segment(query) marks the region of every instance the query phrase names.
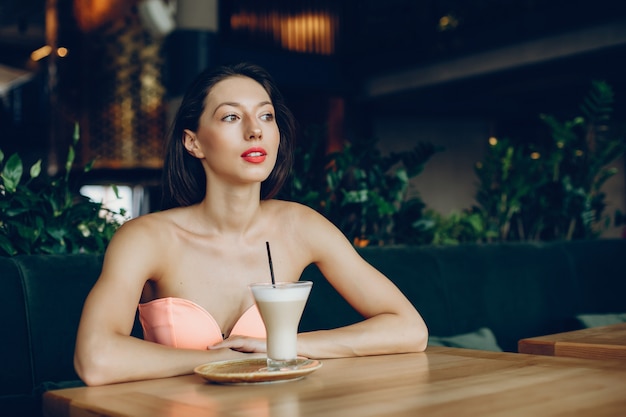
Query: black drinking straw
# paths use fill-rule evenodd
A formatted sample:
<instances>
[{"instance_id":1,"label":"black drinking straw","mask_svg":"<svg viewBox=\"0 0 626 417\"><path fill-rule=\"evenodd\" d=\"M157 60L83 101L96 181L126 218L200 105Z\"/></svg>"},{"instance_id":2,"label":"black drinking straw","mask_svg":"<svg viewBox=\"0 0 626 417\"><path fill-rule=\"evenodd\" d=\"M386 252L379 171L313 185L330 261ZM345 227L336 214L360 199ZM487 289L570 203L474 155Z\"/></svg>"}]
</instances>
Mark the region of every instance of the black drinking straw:
<instances>
[{"instance_id":1,"label":"black drinking straw","mask_svg":"<svg viewBox=\"0 0 626 417\"><path fill-rule=\"evenodd\" d=\"M271 255L269 242L266 241L266 245L268 257L269 265L271 276L271 280L273 285L275 285L275 278L273 268L272 260Z\"/></svg>"}]
</instances>

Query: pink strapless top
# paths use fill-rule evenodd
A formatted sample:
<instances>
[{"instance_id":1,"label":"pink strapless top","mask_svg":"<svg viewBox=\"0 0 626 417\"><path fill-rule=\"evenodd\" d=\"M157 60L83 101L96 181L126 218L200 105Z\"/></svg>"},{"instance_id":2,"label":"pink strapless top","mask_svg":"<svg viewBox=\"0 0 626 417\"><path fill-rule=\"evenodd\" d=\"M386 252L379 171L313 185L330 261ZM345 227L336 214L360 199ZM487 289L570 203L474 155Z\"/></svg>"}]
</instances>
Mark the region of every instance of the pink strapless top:
<instances>
[{"instance_id":1,"label":"pink strapless top","mask_svg":"<svg viewBox=\"0 0 626 417\"><path fill-rule=\"evenodd\" d=\"M168 297L153 300L147 303L139 304L139 316L144 334L144 339L161 344L179 348L198 349L204 350L213 345L223 340L222 332L218 324L211 314L202 307L192 301L180 298ZM230 334L262 338L266 337L265 328L261 317L256 305L252 305L237 321Z\"/></svg>"}]
</instances>

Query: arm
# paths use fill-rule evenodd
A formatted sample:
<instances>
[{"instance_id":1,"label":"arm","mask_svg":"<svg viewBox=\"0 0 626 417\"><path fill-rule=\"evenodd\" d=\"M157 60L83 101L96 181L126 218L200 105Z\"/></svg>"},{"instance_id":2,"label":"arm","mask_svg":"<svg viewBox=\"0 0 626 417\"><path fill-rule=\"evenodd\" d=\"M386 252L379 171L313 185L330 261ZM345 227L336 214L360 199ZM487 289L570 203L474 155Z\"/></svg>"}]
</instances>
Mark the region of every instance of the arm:
<instances>
[{"instance_id":1,"label":"arm","mask_svg":"<svg viewBox=\"0 0 626 417\"><path fill-rule=\"evenodd\" d=\"M338 357L413 352L423 351L426 347L428 336L428 330L421 316L410 302L390 280L364 260L356 251L352 245L338 229L319 214L312 211L306 214L305 230L299 234L303 240L302 245L310 251L313 260L329 282L365 319L359 323L336 329L299 334L299 354L310 357Z\"/></svg>"},{"instance_id":2,"label":"arm","mask_svg":"<svg viewBox=\"0 0 626 417\"><path fill-rule=\"evenodd\" d=\"M130 336L138 302L147 279L158 278L167 261L165 250L158 243L160 230L148 220L126 222L115 235L106 252L101 275L86 300L78 330L74 361L76 372L87 385L99 385L127 381L171 376L191 373L195 366L214 360L227 359L242 354L225 349L208 351L177 349L149 342Z\"/></svg>"}]
</instances>

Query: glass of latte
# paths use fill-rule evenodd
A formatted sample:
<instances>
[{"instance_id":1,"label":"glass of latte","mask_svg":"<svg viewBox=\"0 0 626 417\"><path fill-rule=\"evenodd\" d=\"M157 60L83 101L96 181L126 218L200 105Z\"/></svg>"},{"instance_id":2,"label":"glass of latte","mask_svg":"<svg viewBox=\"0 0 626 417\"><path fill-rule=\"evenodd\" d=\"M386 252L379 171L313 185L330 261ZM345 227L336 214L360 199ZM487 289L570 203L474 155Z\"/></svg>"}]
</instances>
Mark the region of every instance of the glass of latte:
<instances>
[{"instance_id":1,"label":"glass of latte","mask_svg":"<svg viewBox=\"0 0 626 417\"><path fill-rule=\"evenodd\" d=\"M249 285L265 326L267 338L267 367L269 371L277 371L297 368L297 338L298 326L306 303L312 287L312 281L299 281L297 282L256 283Z\"/></svg>"}]
</instances>

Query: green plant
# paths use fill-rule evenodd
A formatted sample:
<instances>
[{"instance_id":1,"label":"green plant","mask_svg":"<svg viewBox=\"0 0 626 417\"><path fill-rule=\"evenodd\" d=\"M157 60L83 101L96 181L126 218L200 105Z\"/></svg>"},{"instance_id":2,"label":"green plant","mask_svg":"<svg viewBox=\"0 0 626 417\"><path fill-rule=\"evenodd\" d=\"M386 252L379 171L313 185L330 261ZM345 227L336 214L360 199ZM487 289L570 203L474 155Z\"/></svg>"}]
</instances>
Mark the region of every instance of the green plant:
<instances>
[{"instance_id":1,"label":"green plant","mask_svg":"<svg viewBox=\"0 0 626 417\"><path fill-rule=\"evenodd\" d=\"M420 233L417 229L408 232L404 226L417 220L424 205L418 197L408 198L408 188L410 179L421 173L425 164L439 149L428 143L420 143L411 150L384 155L377 149L377 140L362 140L357 144L347 143L341 151L325 154L323 149L318 148L321 140L306 141L310 145L308 149L298 148L296 152L295 168L292 177L292 182L282 197L304 203L319 211L338 227L347 237L357 245L375 244L406 243L411 232ZM311 132L319 138L323 132L318 129Z\"/></svg>"},{"instance_id":2,"label":"green plant","mask_svg":"<svg viewBox=\"0 0 626 417\"><path fill-rule=\"evenodd\" d=\"M440 214L432 210L427 210L424 214L423 218L414 223L413 227L415 227L422 231L422 235L425 239L421 244L442 245L454 245L471 242L477 243L488 239L494 235L486 229L484 216L478 211L464 210L460 212L453 212L446 216Z\"/></svg>"},{"instance_id":3,"label":"green plant","mask_svg":"<svg viewBox=\"0 0 626 417\"><path fill-rule=\"evenodd\" d=\"M107 209L100 203L96 203L74 191L70 185L70 175L75 157L74 147L79 139L78 126L76 126L73 143L70 145L63 175L56 177L41 176L41 159L31 166L28 179L23 181L24 167L21 159L17 153L12 154L5 162L4 154L0 149L0 255L7 256L28 254L102 253L119 225L116 215L125 216L123 209L118 213ZM88 164L84 171L88 171L93 164Z\"/></svg>"},{"instance_id":4,"label":"green plant","mask_svg":"<svg viewBox=\"0 0 626 417\"><path fill-rule=\"evenodd\" d=\"M541 142L528 141L516 143L507 138L492 142L484 162L477 164L476 172L479 179L477 198L488 231L499 240L545 240L595 238L610 222L610 217L603 213L606 207L605 196L601 189L606 180L617 173L617 169L607 166L626 152L626 143L622 137L611 135L610 120L612 112L613 92L609 84L601 81L594 81L580 108L581 114L565 121L560 121L554 116L542 114L540 118L548 128L549 137Z\"/></svg>"}]
</instances>

